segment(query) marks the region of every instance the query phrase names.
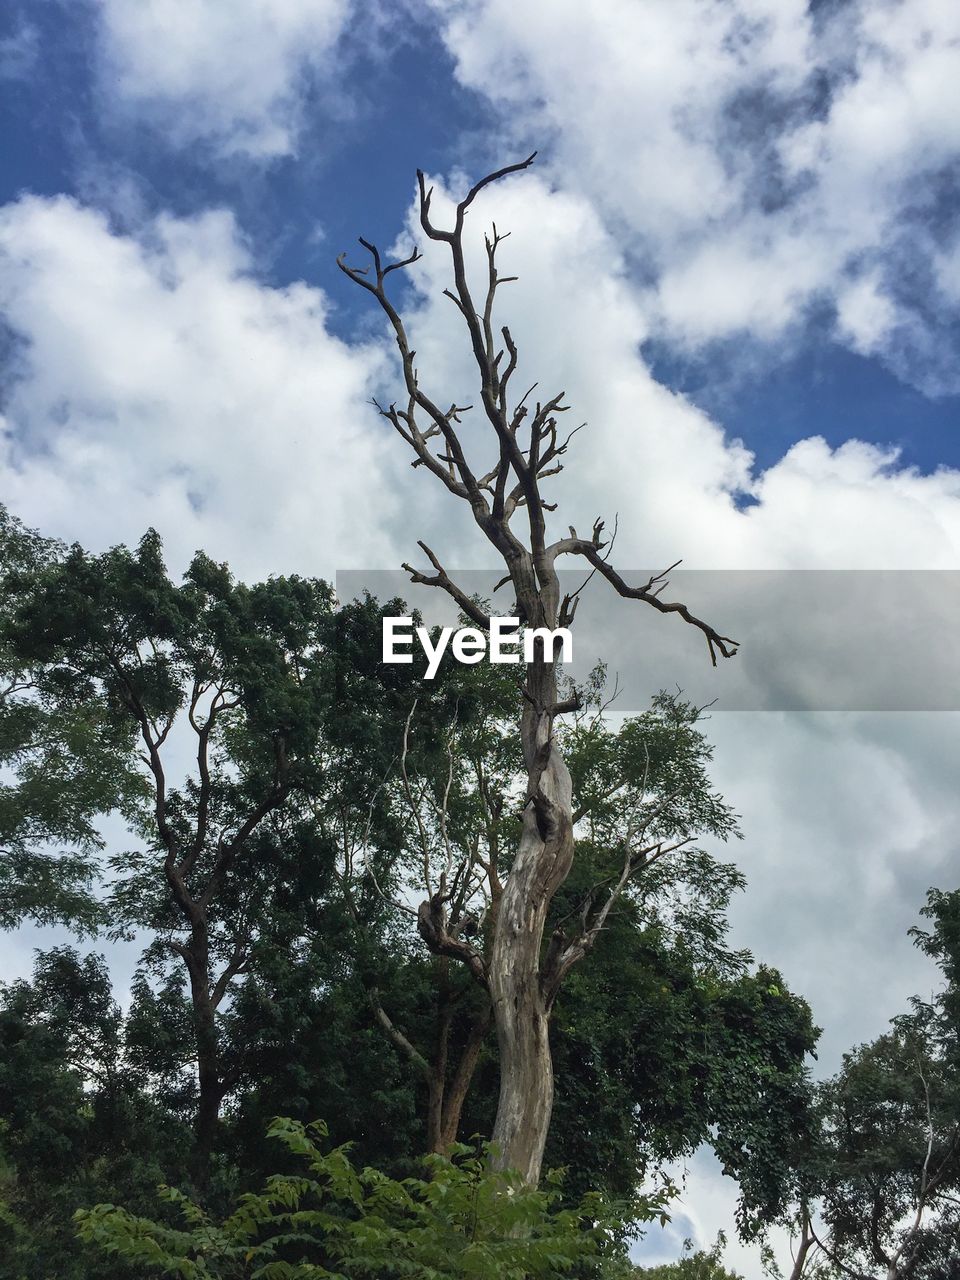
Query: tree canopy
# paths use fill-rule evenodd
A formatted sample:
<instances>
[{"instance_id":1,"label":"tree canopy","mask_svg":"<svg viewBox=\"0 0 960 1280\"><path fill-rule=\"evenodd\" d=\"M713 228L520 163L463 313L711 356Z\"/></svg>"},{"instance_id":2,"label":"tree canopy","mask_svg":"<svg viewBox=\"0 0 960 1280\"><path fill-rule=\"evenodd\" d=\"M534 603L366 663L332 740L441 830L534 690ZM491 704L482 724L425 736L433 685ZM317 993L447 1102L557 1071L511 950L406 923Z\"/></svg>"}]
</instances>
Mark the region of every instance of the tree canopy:
<instances>
[{"instance_id":1,"label":"tree canopy","mask_svg":"<svg viewBox=\"0 0 960 1280\"><path fill-rule=\"evenodd\" d=\"M4 988L0 1008L7 1086L0 1088L5 1230L25 1277L113 1274L120 1262L77 1250L70 1214L101 1199L148 1215L156 1182L184 1187L214 1211L276 1170L277 1148L263 1136L276 1114L303 1125L327 1114L332 1138L390 1177L413 1177L422 1153L492 1129L500 1063L487 990L465 966L426 939L416 897L446 859L473 867L445 906L444 930L484 960L491 945L488 885L507 873L522 818L523 762L512 727L522 694L511 668L448 664L427 684L420 669L380 664L381 617L399 602L335 602L325 583L289 577L248 587L199 554L179 584L167 573L158 536L98 555L48 542L7 521L15 547L3 579L2 644L11 679L3 712L31 726L4 747L12 815L3 863L12 916L62 920L89 934L143 939L143 957L129 993L112 992L103 958L65 945L38 955L33 978ZM557 996L552 1044L562 1072L547 1158L567 1167L564 1204L597 1190L624 1200L669 1160L710 1140L742 1187L744 1226L779 1211L783 1163L767 1155L801 1130L811 1014L780 977L727 945L726 910L743 877L701 845L736 835L736 817L709 782L710 749L697 708L661 694L644 714L614 721L603 713L602 671L576 693L581 707L561 733L581 835L578 864L550 905L547 946L585 913L604 915L589 944L590 962L576 968ZM56 829L29 787L46 754L71 752L76 719L102 734L103 758L79 750L56 784L82 825ZM651 854L622 884L622 845L643 828ZM82 868L82 912L57 896L77 865Z\"/></svg>"}]
</instances>

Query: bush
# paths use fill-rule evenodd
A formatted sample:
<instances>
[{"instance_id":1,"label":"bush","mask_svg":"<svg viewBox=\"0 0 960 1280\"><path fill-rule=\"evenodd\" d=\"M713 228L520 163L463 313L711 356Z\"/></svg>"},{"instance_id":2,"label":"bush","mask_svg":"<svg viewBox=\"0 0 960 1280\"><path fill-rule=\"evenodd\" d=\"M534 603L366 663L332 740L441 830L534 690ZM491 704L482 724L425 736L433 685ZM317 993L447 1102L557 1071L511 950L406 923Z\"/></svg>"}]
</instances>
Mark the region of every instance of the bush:
<instances>
[{"instance_id":1,"label":"bush","mask_svg":"<svg viewBox=\"0 0 960 1280\"><path fill-rule=\"evenodd\" d=\"M587 1276L620 1257L619 1241L624 1221L666 1220L670 1187L628 1204L609 1204L591 1193L574 1209L558 1209L560 1174L548 1175L546 1189L529 1188L517 1174L492 1169L488 1150L457 1145L450 1157L425 1157L425 1177L395 1180L374 1169L355 1170L346 1145L324 1152L317 1142L328 1135L326 1127L276 1119L268 1132L307 1166L304 1175L278 1174L268 1179L261 1193L244 1195L226 1221L216 1225L199 1206L174 1188L160 1188L161 1199L178 1210L184 1222L179 1228L131 1214L122 1208L105 1204L77 1212L75 1219L81 1239L150 1272L196 1280L214 1277L263 1280L552 1280L555 1276Z\"/></svg>"}]
</instances>

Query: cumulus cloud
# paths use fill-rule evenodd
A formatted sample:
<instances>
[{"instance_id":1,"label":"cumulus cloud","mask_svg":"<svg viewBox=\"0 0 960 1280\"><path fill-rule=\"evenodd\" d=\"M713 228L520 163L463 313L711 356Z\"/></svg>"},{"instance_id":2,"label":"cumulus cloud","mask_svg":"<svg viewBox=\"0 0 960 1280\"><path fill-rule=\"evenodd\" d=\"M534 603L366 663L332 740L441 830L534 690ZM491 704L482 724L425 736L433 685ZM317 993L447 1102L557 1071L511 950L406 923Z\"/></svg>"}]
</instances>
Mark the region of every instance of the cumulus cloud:
<instances>
[{"instance_id":1,"label":"cumulus cloud","mask_svg":"<svg viewBox=\"0 0 960 1280\"><path fill-rule=\"evenodd\" d=\"M588 530L596 516L619 517L617 561L626 568L656 568L683 557L687 568L953 568L960 557L960 472L945 467L928 476L900 465L896 451L853 440L835 449L815 434L794 444L774 466L758 472L751 453L698 407L655 381L641 351L650 323L624 253L587 196L556 189L531 171L483 193L468 215L470 260L476 279L484 279L482 230L492 221L512 235L501 247L502 272L521 276L501 290L500 321L508 323L519 348L518 391L538 380L538 393L567 392L570 427L588 421L570 445L570 469L553 484L561 502L560 534L569 523ZM445 247L428 244L412 275L420 296L410 321L422 378L441 400L471 403L474 394L466 339L458 336L457 312L441 292L450 282ZM482 473L491 462L480 418L465 417L464 435ZM477 547L467 522L450 526L449 500L441 536L455 546ZM868 332L870 302L848 304L848 321ZM438 221L449 197L439 181L434 199ZM412 212L403 245L421 237Z\"/></svg>"},{"instance_id":2,"label":"cumulus cloud","mask_svg":"<svg viewBox=\"0 0 960 1280\"><path fill-rule=\"evenodd\" d=\"M643 311L656 333L684 349L697 349L737 333L769 343L793 336L813 312L834 314L836 340L885 361L898 376L935 396L960 390L952 354L960 308L941 204L960 151L960 11L948 0L853 0L813 8L804 0L606 0L590 6L559 0L547 9L500 0L406 0L413 19L440 27L462 83L488 97L498 111L500 144L550 141L551 177L564 188L588 194L626 249L632 269L647 285ZM211 144L219 153L267 159L296 153L307 104L319 87L344 84L337 68L353 13L352 0L240 0L230 6L181 0L100 0L104 84L111 104L161 124L169 142ZM364 20L379 24L377 7Z\"/></svg>"},{"instance_id":3,"label":"cumulus cloud","mask_svg":"<svg viewBox=\"0 0 960 1280\"><path fill-rule=\"evenodd\" d=\"M318 79L332 75L334 50L351 13L351 0L232 0L228 5L212 0L100 0L106 80L111 93L168 130L176 143L209 142L225 155L240 154L262 159L288 155L296 150L304 97Z\"/></svg>"},{"instance_id":4,"label":"cumulus cloud","mask_svg":"<svg viewBox=\"0 0 960 1280\"><path fill-rule=\"evenodd\" d=\"M383 357L368 347L348 347L328 334L323 293L300 283L281 289L265 288L252 275L248 251L229 212L212 211L189 221L161 215L144 223L137 234L114 234L104 216L69 199L26 197L0 211L0 302L15 340L16 359L7 370L6 418L0 438L0 470L5 498L22 517L49 532L99 545L136 538L150 522L160 530L179 564L198 546L229 560L247 576L280 570L331 574L338 567L387 554L383 532L375 523L356 519L375 489L383 516L390 515L390 488L365 397Z\"/></svg>"},{"instance_id":5,"label":"cumulus cloud","mask_svg":"<svg viewBox=\"0 0 960 1280\"><path fill-rule=\"evenodd\" d=\"M491 98L518 146L533 137L551 139L552 175L561 186L589 193L650 281L649 314L680 346L695 347L741 332L769 341L786 335L816 307L838 308L837 339L884 358L898 375L934 395L960 390L954 362L946 357L958 311L952 285L938 285L946 176L960 155L960 11L948 0L859 0L811 9L804 0L656 0L640 6L617 0L586 6L563 0L546 11L501 0L433 0L461 81ZM862 316L869 293L874 315Z\"/></svg>"}]
</instances>

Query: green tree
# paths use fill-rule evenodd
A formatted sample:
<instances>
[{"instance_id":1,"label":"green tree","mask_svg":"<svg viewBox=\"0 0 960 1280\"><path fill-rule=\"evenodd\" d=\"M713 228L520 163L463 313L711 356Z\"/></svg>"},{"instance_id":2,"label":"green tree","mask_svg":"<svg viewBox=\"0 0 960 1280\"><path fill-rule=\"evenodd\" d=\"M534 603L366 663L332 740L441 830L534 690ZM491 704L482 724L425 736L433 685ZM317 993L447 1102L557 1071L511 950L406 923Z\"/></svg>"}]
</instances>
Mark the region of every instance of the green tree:
<instances>
[{"instance_id":1,"label":"green tree","mask_svg":"<svg viewBox=\"0 0 960 1280\"><path fill-rule=\"evenodd\" d=\"M216 1126L221 1152L217 1195L271 1168L261 1135L271 1116L332 1114L336 1140L356 1140L364 1159L403 1175L420 1150L444 1151L461 1134L490 1133L497 1109L499 1059L488 980L504 888L524 823L525 761L514 729L521 684L509 667L446 667L427 685L417 668L384 668L380 660L380 618L403 607L364 599L334 611L324 584L287 578L248 588L198 554L181 586L171 582L152 533L133 554L121 547L95 558L74 547L13 570L3 636L49 700L51 729L92 700L127 736L116 739L148 802L135 816L141 847L112 860L116 881L100 910L114 932L146 927L156 937L134 982L130 1013L113 1035L111 1072L135 1083L173 1127L194 1120L203 1175ZM726 945L726 910L740 873L698 845L736 834L735 816L709 782L710 750L695 707L661 694L648 712L613 727L603 714L603 672L569 695L578 710L554 732L569 769L579 856L550 904L541 965L556 978L552 1053L563 1069L548 1157L571 1168L567 1191L574 1198L595 1186L627 1196L656 1165L710 1140L741 1185L744 1228L778 1209L785 1152L801 1131L805 1054L814 1044L808 1011L774 975ZM73 1065L91 1097L101 1089L94 1071ZM574 963L593 950L591 967Z\"/></svg>"},{"instance_id":2,"label":"green tree","mask_svg":"<svg viewBox=\"0 0 960 1280\"><path fill-rule=\"evenodd\" d=\"M683 1255L678 1261L651 1267L636 1268L633 1273L633 1280L743 1280L742 1276L724 1267L721 1256L726 1242L722 1232L711 1249L693 1251L691 1242L686 1240Z\"/></svg>"},{"instance_id":3,"label":"green tree","mask_svg":"<svg viewBox=\"0 0 960 1280\"><path fill-rule=\"evenodd\" d=\"M157 940L147 959L162 972L170 955L177 956L186 971L198 1078L197 1131L198 1171L205 1169L222 1100L233 1086L237 1066L223 1057L218 1015L234 979L250 965L263 928L274 919L277 896L315 893L327 860L308 827L285 807L292 794L319 785L315 751L325 709L336 696L335 683L323 660L333 631L331 595L325 583L297 578L277 578L251 588L234 582L226 569L197 554L179 587L167 575L157 534L149 533L134 554L121 546L97 557L76 548L8 577L14 601L4 628L8 649L33 673L33 688L47 701L57 738L68 736L70 719L91 704L104 708L126 747L123 767L138 771L141 790L149 797L137 814L141 847L110 860L117 879L104 909L106 927L115 935L137 928L153 930Z\"/></svg>"},{"instance_id":4,"label":"green tree","mask_svg":"<svg viewBox=\"0 0 960 1280\"><path fill-rule=\"evenodd\" d=\"M944 988L931 1003L914 998L912 1012L894 1019L887 1033L845 1055L841 1071L819 1088L814 1115L816 1125L805 1163L800 1165L800 1187L795 1218L800 1240L793 1275L877 1276L889 1280L949 1280L960 1267L960 1007L957 996L960 970L960 892L930 891L923 913L933 922L930 931L913 930L917 943L939 963L945 979Z\"/></svg>"},{"instance_id":5,"label":"green tree","mask_svg":"<svg viewBox=\"0 0 960 1280\"><path fill-rule=\"evenodd\" d=\"M392 867L379 853L403 841L385 786L420 670L381 666L381 607L368 598L334 611L330 589L320 581L280 577L248 588L200 553L179 586L167 575L157 534L148 533L134 553L121 546L99 556L53 547L16 530L22 553L8 570L1 636L11 664L31 674L8 692L9 717L34 721L41 703L46 748L17 756L16 833L23 847L29 831L53 832L35 779L49 777L49 750L74 750L83 766L51 793L53 809L65 795L64 813L82 816L85 919L116 937L145 929L154 935L135 983L124 1049L172 1109L195 1116L197 1176L205 1177L224 1099L252 1086L264 1039L256 1020L292 993L283 966L302 979L298 958L309 955L311 981L325 987L357 968L370 981L375 950L382 968L389 951L379 941L388 915L380 890L392 888ZM111 891L97 895L97 814L115 805L118 778L124 779L125 812L139 847L111 856ZM37 917L49 918L63 898L72 861L39 854L45 875L28 881ZM85 741L73 744L73 724L95 720L111 726L110 754L96 758L97 777L110 776L111 788L93 789ZM456 704L465 723L481 696L462 689L446 700L441 680L419 711L427 727ZM351 859L362 843L364 874L345 900L338 858ZM26 882L11 852L4 865L24 902ZM184 1070L195 1063L195 1089Z\"/></svg>"},{"instance_id":6,"label":"green tree","mask_svg":"<svg viewBox=\"0 0 960 1280\"><path fill-rule=\"evenodd\" d=\"M142 779L130 765L133 728L114 714L106 699L88 687L83 697L63 697L56 680L48 678L46 666L16 642L12 623L26 586L64 560L65 547L26 528L0 505L0 763L5 775L0 784L0 927L13 928L25 917L44 924L63 922L90 933L103 921L95 890L97 859L105 844L97 820L115 808L129 813L143 790Z\"/></svg>"},{"instance_id":7,"label":"green tree","mask_svg":"<svg viewBox=\"0 0 960 1280\"><path fill-rule=\"evenodd\" d=\"M152 1187L182 1168L182 1132L180 1122L153 1099L140 1076L122 1058L122 1018L101 956L82 957L64 946L38 955L31 980L19 980L0 989L0 1275L23 1280L115 1280L117 1266L79 1247L71 1217L78 1207L118 1199L139 1210L146 1210Z\"/></svg>"}]
</instances>

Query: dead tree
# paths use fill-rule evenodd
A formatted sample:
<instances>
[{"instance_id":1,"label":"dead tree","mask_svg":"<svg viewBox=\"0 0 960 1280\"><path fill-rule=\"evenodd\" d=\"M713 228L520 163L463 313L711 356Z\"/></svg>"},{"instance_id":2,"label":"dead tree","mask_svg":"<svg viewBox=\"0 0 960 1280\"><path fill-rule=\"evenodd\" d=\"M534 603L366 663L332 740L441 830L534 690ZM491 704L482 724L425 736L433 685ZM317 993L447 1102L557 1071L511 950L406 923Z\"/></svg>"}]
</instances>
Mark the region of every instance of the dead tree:
<instances>
[{"instance_id":1,"label":"dead tree","mask_svg":"<svg viewBox=\"0 0 960 1280\"><path fill-rule=\"evenodd\" d=\"M502 560L522 618L531 627L554 629L572 624L579 594L562 596L556 562L565 555L585 562L623 597L644 602L664 613L675 613L704 634L712 660L734 654L738 645L678 603L662 600L666 572L631 587L609 561L600 518L588 536L547 537L547 513L555 509L542 495L543 482L560 471L573 433L560 435L559 416L566 408L563 392L529 405L533 387L517 399L512 396L519 352L508 327L495 328L494 307L498 286L513 277L499 276L496 256L504 237L495 227L486 238L487 276L476 301L467 277L463 239L466 214L483 188L531 165L535 155L481 178L457 205L452 229L436 226L431 217L432 190L418 170L420 223L426 236L449 247L454 283L445 292L460 313L474 357L492 457L482 465L467 455L457 427L470 406L443 407L423 386L402 319L387 291L387 276L419 259L419 249L403 260L386 264L376 246L360 238L372 262L365 269L348 265L342 253L337 263L347 276L374 296L390 322L402 362L404 401L376 407L415 455L413 466L425 468L456 498L467 503L480 530ZM553 1079L548 1030L551 1008L562 978L593 943L606 910L585 913L575 934L554 936L541 962L543 936L550 901L569 873L574 855L574 816L570 775L554 739L554 719L576 708L574 700L560 698L555 659L543 649L526 668L519 728L527 776L522 830L509 871L491 907L492 942L487 956L450 924L451 884L441 882L420 907L418 929L430 951L462 961L490 993L499 1044L501 1085L493 1137L503 1165L518 1169L530 1183L538 1180L553 1102ZM490 619L448 574L433 550L419 544L433 572L404 567L413 581L446 591L477 626L486 628ZM627 854L626 877L651 851L640 848Z\"/></svg>"}]
</instances>

